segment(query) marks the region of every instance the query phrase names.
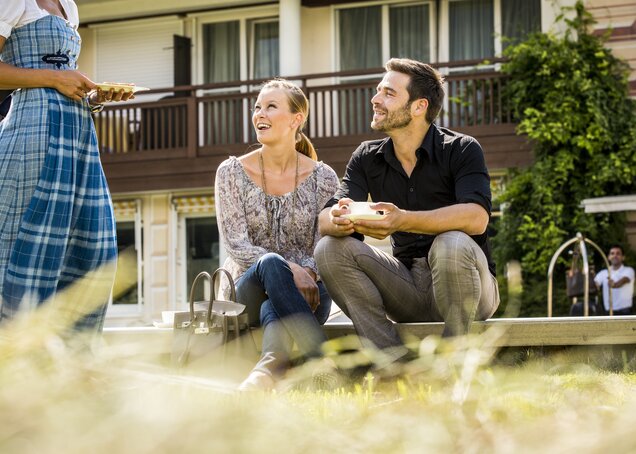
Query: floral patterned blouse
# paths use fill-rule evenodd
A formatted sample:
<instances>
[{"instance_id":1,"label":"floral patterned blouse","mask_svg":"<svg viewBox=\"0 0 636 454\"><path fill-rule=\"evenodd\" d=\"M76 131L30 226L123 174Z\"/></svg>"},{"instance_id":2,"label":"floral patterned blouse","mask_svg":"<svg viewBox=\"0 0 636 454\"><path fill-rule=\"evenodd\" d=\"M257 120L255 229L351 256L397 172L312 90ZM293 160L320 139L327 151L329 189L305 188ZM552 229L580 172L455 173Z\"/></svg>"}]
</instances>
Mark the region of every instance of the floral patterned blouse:
<instances>
[{"instance_id":1,"label":"floral patterned blouse","mask_svg":"<svg viewBox=\"0 0 636 454\"><path fill-rule=\"evenodd\" d=\"M333 169L322 162L317 162L312 173L298 185L295 198L293 191L280 196L266 194L248 175L237 157L231 157L219 165L216 175L215 186L216 212L221 238L228 254L224 266L236 281L244 272L262 256L269 252L276 252L289 261L318 272L313 256L314 249L319 237L317 217L327 201L333 196L338 187L339 180ZM227 289L223 289L223 294L227 295Z\"/></svg>"}]
</instances>

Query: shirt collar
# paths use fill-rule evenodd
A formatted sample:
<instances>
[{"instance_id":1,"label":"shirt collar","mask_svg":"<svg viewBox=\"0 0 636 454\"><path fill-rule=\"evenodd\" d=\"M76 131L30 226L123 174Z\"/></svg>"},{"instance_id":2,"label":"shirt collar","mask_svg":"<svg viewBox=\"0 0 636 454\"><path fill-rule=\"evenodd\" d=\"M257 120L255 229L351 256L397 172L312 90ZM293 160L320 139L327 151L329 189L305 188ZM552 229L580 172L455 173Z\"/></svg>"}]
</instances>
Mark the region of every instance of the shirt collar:
<instances>
[{"instance_id":1,"label":"shirt collar","mask_svg":"<svg viewBox=\"0 0 636 454\"><path fill-rule=\"evenodd\" d=\"M418 147L418 152L422 149L427 152L430 160L433 160L434 155L435 143L435 138L439 135L437 128L435 124L431 124L419 148Z\"/></svg>"},{"instance_id":2,"label":"shirt collar","mask_svg":"<svg viewBox=\"0 0 636 454\"><path fill-rule=\"evenodd\" d=\"M429 159L432 160L434 156L434 151L436 146L441 146L441 135L435 124L431 124L422 142L415 152L418 159L422 156L420 150L424 150L428 155ZM390 156L395 156L392 139L386 137L376 151L376 155L384 155L385 160Z\"/></svg>"}]
</instances>

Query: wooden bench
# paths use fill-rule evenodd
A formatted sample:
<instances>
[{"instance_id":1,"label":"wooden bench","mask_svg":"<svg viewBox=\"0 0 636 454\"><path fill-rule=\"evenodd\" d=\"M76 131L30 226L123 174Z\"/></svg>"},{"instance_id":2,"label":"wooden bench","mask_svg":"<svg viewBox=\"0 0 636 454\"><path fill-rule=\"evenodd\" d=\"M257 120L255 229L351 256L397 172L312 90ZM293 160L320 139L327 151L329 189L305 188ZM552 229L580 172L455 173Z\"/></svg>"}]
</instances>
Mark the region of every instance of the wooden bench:
<instances>
[{"instance_id":1,"label":"wooden bench","mask_svg":"<svg viewBox=\"0 0 636 454\"><path fill-rule=\"evenodd\" d=\"M507 318L490 319L482 322L474 322L471 329L471 333L480 334L491 328L501 330L502 335L493 341L493 346L499 347L601 345L636 344L636 316L597 316L593 317L567 317ZM444 324L440 322L429 322L427 323L402 323L397 325L400 332L403 336L412 336L422 339L431 335L442 335ZM326 324L325 329L328 337L332 338L355 333L351 322Z\"/></svg>"},{"instance_id":2,"label":"wooden bench","mask_svg":"<svg viewBox=\"0 0 636 454\"><path fill-rule=\"evenodd\" d=\"M636 344L636 316L597 316L593 317L575 317L502 318L473 323L471 333L480 334L491 328L501 331L499 336L493 336L494 340L491 345L498 347L576 346L587 345L617 345ZM125 344L130 346L136 343L143 345L144 352L152 354L170 352L172 337L172 329L149 327L127 327L123 328L104 328L103 339L109 345ZM430 323L402 323L397 325L402 336L414 336L421 339L431 335L441 335L444 323L432 322ZM355 334L354 328L350 321L335 321L327 323L324 327L327 337L332 338Z\"/></svg>"}]
</instances>

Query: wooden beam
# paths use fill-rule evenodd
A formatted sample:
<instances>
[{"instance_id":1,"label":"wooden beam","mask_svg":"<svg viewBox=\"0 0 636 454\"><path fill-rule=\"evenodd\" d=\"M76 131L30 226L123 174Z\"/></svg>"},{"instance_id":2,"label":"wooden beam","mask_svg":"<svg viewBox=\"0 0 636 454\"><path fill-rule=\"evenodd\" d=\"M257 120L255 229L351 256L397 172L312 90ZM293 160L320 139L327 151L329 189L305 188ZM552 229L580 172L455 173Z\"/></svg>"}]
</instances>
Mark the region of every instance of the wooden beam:
<instances>
[{"instance_id":1,"label":"wooden beam","mask_svg":"<svg viewBox=\"0 0 636 454\"><path fill-rule=\"evenodd\" d=\"M471 333L476 334L489 333L487 344L494 347L582 346L603 345L619 345L636 344L636 316L597 316L588 318L579 317L491 319L486 321L473 323ZM124 344L146 346L141 351L148 354L166 353L170 351L173 333L172 329L149 327L118 328L104 328L103 337L108 345ZM431 335L441 335L443 328L443 322L433 323L406 323L398 324L398 329L403 336L414 336L421 339ZM328 323L323 327L329 339L354 334L353 326L349 321L338 323ZM152 346L151 351L144 350L147 346Z\"/></svg>"},{"instance_id":2,"label":"wooden beam","mask_svg":"<svg viewBox=\"0 0 636 454\"><path fill-rule=\"evenodd\" d=\"M636 344L636 316L598 316L585 318L579 317L562 317L554 318L540 317L536 318L492 319L482 322L473 322L471 334L481 334L492 329L492 346L499 347L599 345ZM422 339L431 335L441 335L444 325L441 321L433 323L402 323L397 325L402 336L414 336ZM326 324L324 328L329 338L339 337L356 333L351 323Z\"/></svg>"}]
</instances>

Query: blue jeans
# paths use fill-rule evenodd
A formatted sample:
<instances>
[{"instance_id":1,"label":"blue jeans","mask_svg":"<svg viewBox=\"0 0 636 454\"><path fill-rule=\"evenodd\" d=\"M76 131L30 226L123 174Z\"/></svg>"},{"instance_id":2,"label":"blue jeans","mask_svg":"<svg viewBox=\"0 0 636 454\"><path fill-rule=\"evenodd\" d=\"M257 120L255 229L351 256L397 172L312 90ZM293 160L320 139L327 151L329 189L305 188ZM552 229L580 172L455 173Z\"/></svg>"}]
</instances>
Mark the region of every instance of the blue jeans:
<instances>
[{"instance_id":1,"label":"blue jeans","mask_svg":"<svg viewBox=\"0 0 636 454\"><path fill-rule=\"evenodd\" d=\"M320 294L320 304L314 313L294 283L293 274L289 265L283 257L274 253L268 253L259 258L236 282L237 301L246 305L250 320L250 326L263 326L263 337L262 356L255 368L269 374L278 374L287 369L294 340L302 354L306 357L321 356L320 348L326 337L320 326L325 323L329 315L332 302L322 282L318 283Z\"/></svg>"}]
</instances>

